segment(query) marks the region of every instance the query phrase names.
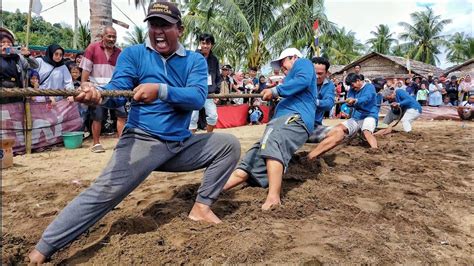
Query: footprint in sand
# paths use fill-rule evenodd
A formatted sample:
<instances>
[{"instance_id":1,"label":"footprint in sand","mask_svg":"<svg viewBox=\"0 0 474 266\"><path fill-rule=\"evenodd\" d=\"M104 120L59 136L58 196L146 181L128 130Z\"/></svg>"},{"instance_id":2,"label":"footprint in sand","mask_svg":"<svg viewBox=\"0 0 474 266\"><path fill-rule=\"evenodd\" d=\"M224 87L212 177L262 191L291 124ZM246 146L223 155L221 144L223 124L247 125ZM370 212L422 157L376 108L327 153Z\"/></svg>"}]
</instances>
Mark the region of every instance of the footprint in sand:
<instances>
[{"instance_id":1,"label":"footprint in sand","mask_svg":"<svg viewBox=\"0 0 474 266\"><path fill-rule=\"evenodd\" d=\"M356 201L356 206L363 211L368 212L376 212L374 213L380 212L383 208L381 205L375 202L370 199L364 198L357 198Z\"/></svg>"}]
</instances>

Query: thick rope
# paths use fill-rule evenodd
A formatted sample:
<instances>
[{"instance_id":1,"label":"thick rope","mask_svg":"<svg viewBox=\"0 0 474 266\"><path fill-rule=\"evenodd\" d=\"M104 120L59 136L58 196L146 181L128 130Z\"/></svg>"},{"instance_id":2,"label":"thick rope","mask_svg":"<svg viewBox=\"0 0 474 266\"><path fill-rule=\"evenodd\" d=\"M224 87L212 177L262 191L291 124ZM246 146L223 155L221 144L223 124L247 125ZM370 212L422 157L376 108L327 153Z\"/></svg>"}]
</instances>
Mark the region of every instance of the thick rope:
<instances>
[{"instance_id":1,"label":"thick rope","mask_svg":"<svg viewBox=\"0 0 474 266\"><path fill-rule=\"evenodd\" d=\"M81 90L57 89L52 89L14 88L0 88L0 98L19 97L49 96L76 96L80 94ZM101 97L133 97L136 92L129 90L104 90L100 91ZM211 99L218 98L216 99L227 98L260 98L263 96L260 94L209 94L206 98Z\"/></svg>"}]
</instances>

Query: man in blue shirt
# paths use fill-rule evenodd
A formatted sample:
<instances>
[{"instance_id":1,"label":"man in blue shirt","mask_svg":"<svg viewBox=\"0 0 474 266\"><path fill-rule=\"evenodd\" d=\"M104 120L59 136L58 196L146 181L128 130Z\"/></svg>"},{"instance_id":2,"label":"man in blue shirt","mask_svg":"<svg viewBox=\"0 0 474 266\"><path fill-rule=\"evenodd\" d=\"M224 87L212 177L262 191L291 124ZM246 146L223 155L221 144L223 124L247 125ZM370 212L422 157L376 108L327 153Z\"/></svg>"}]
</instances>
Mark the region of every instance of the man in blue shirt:
<instances>
[{"instance_id":1,"label":"man in blue shirt","mask_svg":"<svg viewBox=\"0 0 474 266\"><path fill-rule=\"evenodd\" d=\"M307 142L310 143L317 143L324 139L326 135L330 130L332 128L322 125L323 116L325 112L329 112L333 108L335 100L335 87L332 81L328 80L327 76L330 65L329 61L322 57L315 57L311 59L317 76L317 95L315 103L316 107L315 122L314 129Z\"/></svg>"},{"instance_id":2,"label":"man in blue shirt","mask_svg":"<svg viewBox=\"0 0 474 266\"><path fill-rule=\"evenodd\" d=\"M383 95L384 99L390 102L391 106L391 109L385 117L383 122L389 126L388 128L384 129L378 131L375 135L385 135L391 133L392 129L391 123L401 115L404 115L401 119L402 125L405 132L410 132L412 129L412 125L413 121L420 117L422 112L422 108L420 104L412 97L405 91L401 90L386 90Z\"/></svg>"},{"instance_id":3,"label":"man in blue shirt","mask_svg":"<svg viewBox=\"0 0 474 266\"><path fill-rule=\"evenodd\" d=\"M277 97L283 98L276 107L274 116L267 126L263 136L246 154L226 184L224 190L230 189L244 182L257 186L269 187L268 194L265 202L262 206L262 210L268 210L273 207L281 204L280 195L283 174L292 156L306 141L309 135L314 130L315 112L316 82L316 76L311 61L303 58L300 52L294 48L288 48L283 51L278 59L272 62L272 68L282 68L286 76L282 84L270 89L265 89L261 92L264 100L270 100Z\"/></svg>"},{"instance_id":4,"label":"man in blue shirt","mask_svg":"<svg viewBox=\"0 0 474 266\"><path fill-rule=\"evenodd\" d=\"M29 256L31 264L41 264L59 249L71 242L109 212L140 184L153 171L181 172L207 168L194 205L188 216L191 220L199 220L218 224L221 220L210 210L210 205L216 200L238 161L240 154L240 144L233 135L215 133L192 135L188 129L192 111L200 109L204 104L207 94L207 80L208 74L206 62L203 56L197 53L185 50L178 40L182 35L184 29L181 22L181 13L175 4L167 2L156 2L149 5L147 18L149 39L145 43L126 48L120 56L111 81L103 89L127 89L134 88L135 93L125 129L106 168L91 186L69 203L44 232L39 242ZM101 101L100 91L89 83L81 85L82 93L75 98L78 102L97 104Z\"/></svg>"},{"instance_id":5,"label":"man in blue shirt","mask_svg":"<svg viewBox=\"0 0 474 266\"><path fill-rule=\"evenodd\" d=\"M346 136L350 137L357 133L360 130L369 144L371 148L377 148L377 141L373 135L378 118L378 109L376 101L376 94L374 86L369 83L365 83L362 75L353 73L350 73L346 78L345 83L352 88L350 88L346 102L349 106L353 107L352 115L350 119L336 126L328 133L326 138L314 149L308 154L308 159L314 159L342 143Z\"/></svg>"}]
</instances>

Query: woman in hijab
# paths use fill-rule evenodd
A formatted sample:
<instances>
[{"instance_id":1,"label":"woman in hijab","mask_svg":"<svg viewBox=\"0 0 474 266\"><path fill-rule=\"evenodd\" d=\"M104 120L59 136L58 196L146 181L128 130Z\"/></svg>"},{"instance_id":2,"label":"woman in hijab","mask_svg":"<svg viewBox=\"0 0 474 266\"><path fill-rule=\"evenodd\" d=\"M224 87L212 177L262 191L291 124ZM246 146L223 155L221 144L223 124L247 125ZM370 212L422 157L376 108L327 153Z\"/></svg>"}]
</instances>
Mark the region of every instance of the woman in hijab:
<instances>
[{"instance_id":1,"label":"woman in hijab","mask_svg":"<svg viewBox=\"0 0 474 266\"><path fill-rule=\"evenodd\" d=\"M72 78L68 68L64 63L64 49L60 46L56 44L48 46L45 56L36 59L39 65L38 70L40 77L39 89L74 89L74 86ZM45 101L45 97L36 97L36 101L41 102Z\"/></svg>"}]
</instances>

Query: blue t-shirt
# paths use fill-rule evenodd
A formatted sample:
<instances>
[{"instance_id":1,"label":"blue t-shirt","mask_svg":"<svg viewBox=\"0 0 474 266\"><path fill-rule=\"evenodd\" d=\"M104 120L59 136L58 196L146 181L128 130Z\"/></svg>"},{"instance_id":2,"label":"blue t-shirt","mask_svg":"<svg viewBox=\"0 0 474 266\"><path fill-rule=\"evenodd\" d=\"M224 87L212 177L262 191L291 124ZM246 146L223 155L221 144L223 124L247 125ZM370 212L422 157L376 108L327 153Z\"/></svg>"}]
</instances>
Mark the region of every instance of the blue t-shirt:
<instances>
[{"instance_id":1,"label":"blue t-shirt","mask_svg":"<svg viewBox=\"0 0 474 266\"><path fill-rule=\"evenodd\" d=\"M293 66L284 80L283 83L271 89L275 97L278 95L284 98L284 99L280 101L275 110L274 118L276 118L291 114L299 114L304 122L309 135L314 129L314 125L316 108L315 104L317 87L316 89L316 75L311 61L305 58L301 58L296 60Z\"/></svg>"},{"instance_id":2,"label":"blue t-shirt","mask_svg":"<svg viewBox=\"0 0 474 266\"><path fill-rule=\"evenodd\" d=\"M401 90L397 90L395 91L396 97L396 102L399 103L400 106L403 111L405 111L408 109L415 109L422 113L422 108L420 104L411 96L405 91Z\"/></svg>"},{"instance_id":3,"label":"blue t-shirt","mask_svg":"<svg viewBox=\"0 0 474 266\"><path fill-rule=\"evenodd\" d=\"M372 117L378 120L378 115L379 109L377 105L376 98L376 94L375 87L369 83L365 83L359 91L355 91L352 87L348 93L348 98L353 98L357 100L355 104L351 106L355 108L352 114L352 118L359 120L365 119L367 117Z\"/></svg>"},{"instance_id":4,"label":"blue t-shirt","mask_svg":"<svg viewBox=\"0 0 474 266\"><path fill-rule=\"evenodd\" d=\"M178 50L171 56L166 59L151 47L148 38L146 43L132 46L123 50L119 57L111 80L104 88L108 90L132 90L140 84L149 83L160 83L158 99L149 104L132 101L126 128L138 128L161 139L171 141L182 141L191 136L189 127L192 111L201 109L207 97L208 91L207 83L208 71L206 60L201 54L187 50L180 44Z\"/></svg>"},{"instance_id":5,"label":"blue t-shirt","mask_svg":"<svg viewBox=\"0 0 474 266\"><path fill-rule=\"evenodd\" d=\"M324 113L331 110L334 105L335 99L335 87L332 81L325 79L322 85L317 87L316 106L315 120L315 124L320 125L322 124L323 116L324 118Z\"/></svg>"}]
</instances>

